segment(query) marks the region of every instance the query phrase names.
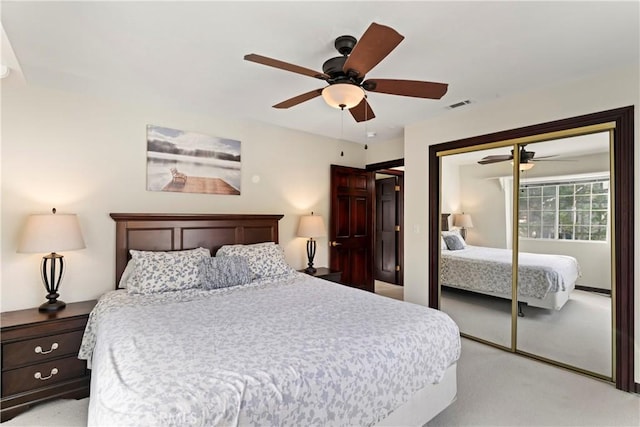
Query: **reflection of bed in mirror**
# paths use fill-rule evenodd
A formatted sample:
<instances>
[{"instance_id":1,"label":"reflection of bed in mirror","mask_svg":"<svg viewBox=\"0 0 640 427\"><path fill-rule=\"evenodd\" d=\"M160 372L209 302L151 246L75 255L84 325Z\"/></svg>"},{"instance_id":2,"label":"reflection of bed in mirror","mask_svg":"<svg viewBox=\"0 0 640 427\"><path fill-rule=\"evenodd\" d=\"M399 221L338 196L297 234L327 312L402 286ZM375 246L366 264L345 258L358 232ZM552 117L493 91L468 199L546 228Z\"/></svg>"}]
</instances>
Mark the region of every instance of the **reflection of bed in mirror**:
<instances>
[{"instance_id":1,"label":"reflection of bed in mirror","mask_svg":"<svg viewBox=\"0 0 640 427\"><path fill-rule=\"evenodd\" d=\"M507 299L512 299L512 250L506 249L472 246L465 244L463 248L457 250L441 249L441 285ZM518 280L519 292L518 301L536 307L560 310L568 300L577 279L580 275L580 269L577 259L569 256L519 252Z\"/></svg>"}]
</instances>

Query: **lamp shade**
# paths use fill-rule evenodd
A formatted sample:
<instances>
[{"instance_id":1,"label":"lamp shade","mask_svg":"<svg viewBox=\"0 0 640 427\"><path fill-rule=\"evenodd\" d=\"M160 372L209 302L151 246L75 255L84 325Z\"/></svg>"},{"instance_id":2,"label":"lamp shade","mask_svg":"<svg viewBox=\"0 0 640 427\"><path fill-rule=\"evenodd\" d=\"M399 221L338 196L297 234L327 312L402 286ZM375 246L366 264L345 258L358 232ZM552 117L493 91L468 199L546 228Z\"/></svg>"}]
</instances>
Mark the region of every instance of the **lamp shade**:
<instances>
[{"instance_id":1,"label":"lamp shade","mask_svg":"<svg viewBox=\"0 0 640 427\"><path fill-rule=\"evenodd\" d=\"M534 167L534 163L522 163L522 161L519 165L519 167L520 171L524 171L532 169ZM513 165L513 162L511 162L511 165Z\"/></svg>"},{"instance_id":2,"label":"lamp shade","mask_svg":"<svg viewBox=\"0 0 640 427\"><path fill-rule=\"evenodd\" d=\"M325 227L324 222L321 216L312 214L312 215L303 216L301 217L297 233L298 237L304 237L309 238L322 237L326 235Z\"/></svg>"},{"instance_id":3,"label":"lamp shade","mask_svg":"<svg viewBox=\"0 0 640 427\"><path fill-rule=\"evenodd\" d=\"M454 214L453 219L453 226L463 228L472 228L473 224L471 218L469 214Z\"/></svg>"},{"instance_id":4,"label":"lamp shade","mask_svg":"<svg viewBox=\"0 0 640 427\"><path fill-rule=\"evenodd\" d=\"M321 95L327 104L335 108L342 109L344 108L349 109L355 107L361 102L365 95L364 90L357 85L345 83L336 83L324 88Z\"/></svg>"},{"instance_id":5,"label":"lamp shade","mask_svg":"<svg viewBox=\"0 0 640 427\"><path fill-rule=\"evenodd\" d=\"M22 253L42 253L83 249L85 245L78 220L76 214L35 214L28 217L18 248L17 252Z\"/></svg>"}]
</instances>

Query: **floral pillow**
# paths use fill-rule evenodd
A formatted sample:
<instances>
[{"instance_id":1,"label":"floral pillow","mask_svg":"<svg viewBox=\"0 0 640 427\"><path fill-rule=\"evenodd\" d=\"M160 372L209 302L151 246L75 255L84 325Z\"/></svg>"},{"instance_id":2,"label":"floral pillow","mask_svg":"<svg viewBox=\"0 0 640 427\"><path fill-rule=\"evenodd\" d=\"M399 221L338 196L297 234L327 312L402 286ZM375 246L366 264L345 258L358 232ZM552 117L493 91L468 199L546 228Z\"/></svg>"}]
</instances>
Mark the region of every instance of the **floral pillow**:
<instances>
[{"instance_id":1,"label":"floral pillow","mask_svg":"<svg viewBox=\"0 0 640 427\"><path fill-rule=\"evenodd\" d=\"M165 252L157 251L144 251L130 250L135 271L127 282L127 292L133 294L148 294L194 288L200 286L199 268L202 259L210 257L210 251L204 247L190 250Z\"/></svg>"},{"instance_id":2,"label":"floral pillow","mask_svg":"<svg viewBox=\"0 0 640 427\"><path fill-rule=\"evenodd\" d=\"M209 257L201 260L200 271L200 281L203 288L209 290L249 284L252 280L252 273L247 261L244 257L238 256L223 256L221 257Z\"/></svg>"},{"instance_id":3,"label":"floral pillow","mask_svg":"<svg viewBox=\"0 0 640 427\"><path fill-rule=\"evenodd\" d=\"M216 257L236 256L240 256L245 258L252 273L253 279L277 276L287 274L295 271L292 267L287 264L282 248L273 242L262 243L247 245L224 245L216 252Z\"/></svg>"}]
</instances>

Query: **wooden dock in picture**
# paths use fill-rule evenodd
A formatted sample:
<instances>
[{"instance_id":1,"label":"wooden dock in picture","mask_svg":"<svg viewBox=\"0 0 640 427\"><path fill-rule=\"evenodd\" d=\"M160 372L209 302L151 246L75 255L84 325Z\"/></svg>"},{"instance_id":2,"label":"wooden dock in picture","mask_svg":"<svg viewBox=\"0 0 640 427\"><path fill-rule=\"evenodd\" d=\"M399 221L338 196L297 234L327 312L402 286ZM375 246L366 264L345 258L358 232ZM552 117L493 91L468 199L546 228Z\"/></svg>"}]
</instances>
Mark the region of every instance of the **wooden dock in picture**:
<instances>
[{"instance_id":1,"label":"wooden dock in picture","mask_svg":"<svg viewBox=\"0 0 640 427\"><path fill-rule=\"evenodd\" d=\"M188 176L185 183L181 180L173 180L166 185L163 189L163 191L190 193L221 194L222 195L240 195L240 191L236 189L220 178L213 178Z\"/></svg>"}]
</instances>

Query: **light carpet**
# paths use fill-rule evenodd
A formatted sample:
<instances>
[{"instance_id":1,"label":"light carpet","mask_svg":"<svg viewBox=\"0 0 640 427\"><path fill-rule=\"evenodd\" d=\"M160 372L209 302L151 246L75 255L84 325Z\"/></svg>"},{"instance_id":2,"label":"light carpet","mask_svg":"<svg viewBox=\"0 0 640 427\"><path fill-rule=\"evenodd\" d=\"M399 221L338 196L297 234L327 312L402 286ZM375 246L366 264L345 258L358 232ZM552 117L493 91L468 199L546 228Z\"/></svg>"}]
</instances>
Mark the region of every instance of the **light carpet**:
<instances>
[{"instance_id":1,"label":"light carpet","mask_svg":"<svg viewBox=\"0 0 640 427\"><path fill-rule=\"evenodd\" d=\"M518 330L517 343L520 350L573 366L608 377L612 377L612 339L611 316L611 298L606 295L590 292L574 290L562 310L550 310L528 306L524 308L525 317L518 317ZM441 308L453 318L465 334L510 347L511 329L511 301L469 292L442 289Z\"/></svg>"},{"instance_id":2,"label":"light carpet","mask_svg":"<svg viewBox=\"0 0 640 427\"><path fill-rule=\"evenodd\" d=\"M399 300L403 300L404 289L403 286L393 284L376 280L374 283L375 289L376 294L388 297Z\"/></svg>"},{"instance_id":3,"label":"light carpet","mask_svg":"<svg viewBox=\"0 0 640 427\"><path fill-rule=\"evenodd\" d=\"M613 385L487 346L473 341L462 339L462 356L458 364L458 396L455 402L427 424L430 427L445 426L640 426L640 396L616 390ZM88 399L77 400L61 400L39 405L9 421L2 424L3 427L16 426L44 427L57 426L86 426Z\"/></svg>"},{"instance_id":4,"label":"light carpet","mask_svg":"<svg viewBox=\"0 0 640 427\"><path fill-rule=\"evenodd\" d=\"M463 339L463 354L458 366L458 396L455 402L427 424L430 427L445 426L640 426L640 396L620 391L610 384L469 340Z\"/></svg>"}]
</instances>

